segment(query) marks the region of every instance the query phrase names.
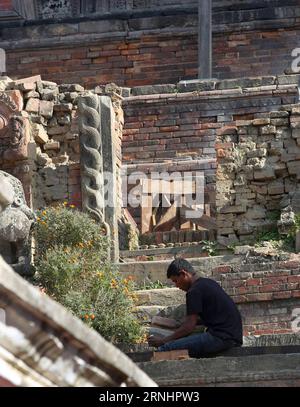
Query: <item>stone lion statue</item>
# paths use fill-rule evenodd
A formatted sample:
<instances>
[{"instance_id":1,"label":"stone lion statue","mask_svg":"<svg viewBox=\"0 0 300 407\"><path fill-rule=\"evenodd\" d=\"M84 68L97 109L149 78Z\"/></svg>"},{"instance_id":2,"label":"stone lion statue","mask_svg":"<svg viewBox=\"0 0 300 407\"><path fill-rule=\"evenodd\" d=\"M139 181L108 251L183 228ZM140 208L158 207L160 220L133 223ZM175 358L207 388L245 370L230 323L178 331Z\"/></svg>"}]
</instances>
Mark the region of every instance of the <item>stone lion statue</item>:
<instances>
[{"instance_id":1,"label":"stone lion statue","mask_svg":"<svg viewBox=\"0 0 300 407\"><path fill-rule=\"evenodd\" d=\"M25 275L30 273L30 252L29 237L36 220L35 215L27 205L25 199L23 187L19 180L6 172L0 170L0 253L9 264L20 274Z\"/></svg>"}]
</instances>

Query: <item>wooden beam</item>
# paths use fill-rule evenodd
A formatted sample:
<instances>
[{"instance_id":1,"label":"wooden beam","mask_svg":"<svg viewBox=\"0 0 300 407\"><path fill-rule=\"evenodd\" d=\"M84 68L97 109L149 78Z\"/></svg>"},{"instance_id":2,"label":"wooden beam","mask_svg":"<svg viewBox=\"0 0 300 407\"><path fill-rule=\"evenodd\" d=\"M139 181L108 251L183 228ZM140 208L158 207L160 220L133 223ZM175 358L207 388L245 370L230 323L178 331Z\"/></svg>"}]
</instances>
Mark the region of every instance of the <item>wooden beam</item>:
<instances>
[{"instance_id":1,"label":"wooden beam","mask_svg":"<svg viewBox=\"0 0 300 407\"><path fill-rule=\"evenodd\" d=\"M186 212L189 211L193 211L193 209L186 206L183 206L180 210L180 215L183 220L189 220L193 223L202 228L209 230L216 230L217 228L216 219L211 217L204 214L201 217L195 216L195 218L186 218ZM195 210L195 215L197 215L198 210Z\"/></svg>"},{"instance_id":2,"label":"wooden beam","mask_svg":"<svg viewBox=\"0 0 300 407\"><path fill-rule=\"evenodd\" d=\"M212 79L212 0L198 0L198 79Z\"/></svg>"},{"instance_id":3,"label":"wooden beam","mask_svg":"<svg viewBox=\"0 0 300 407\"><path fill-rule=\"evenodd\" d=\"M151 225L152 214L153 210L152 205L152 196L150 195L145 195L142 197L141 214L141 234L143 234L149 232Z\"/></svg>"},{"instance_id":4,"label":"wooden beam","mask_svg":"<svg viewBox=\"0 0 300 407\"><path fill-rule=\"evenodd\" d=\"M174 202L174 204L169 208L168 208L164 215L161 218L155 227L154 227L153 231L167 231L171 230L173 226L177 219L177 208Z\"/></svg>"}]
</instances>

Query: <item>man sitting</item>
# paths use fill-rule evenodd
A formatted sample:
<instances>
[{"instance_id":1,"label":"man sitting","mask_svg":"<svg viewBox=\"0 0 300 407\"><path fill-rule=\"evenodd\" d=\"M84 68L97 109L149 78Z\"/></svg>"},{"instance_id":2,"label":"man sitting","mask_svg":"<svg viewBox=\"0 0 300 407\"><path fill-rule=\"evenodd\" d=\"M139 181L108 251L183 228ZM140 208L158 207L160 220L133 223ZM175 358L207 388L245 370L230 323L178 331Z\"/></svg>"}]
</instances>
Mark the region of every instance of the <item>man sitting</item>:
<instances>
[{"instance_id":1,"label":"man sitting","mask_svg":"<svg viewBox=\"0 0 300 407\"><path fill-rule=\"evenodd\" d=\"M237 307L233 301L220 286L218 283L211 279L199 277L194 270L192 266L187 260L179 258L173 261L169 266L167 272L167 277L173 281L177 287L186 292L186 302L187 316L181 326L172 334L163 338L153 335L148 338L148 342L150 346L158 347L158 351L167 351L183 349L187 349L191 357L202 357L222 351L235 346L241 346L243 342L243 336L241 316ZM200 317L203 325L207 327L206 332L193 334L195 328Z\"/></svg>"}]
</instances>

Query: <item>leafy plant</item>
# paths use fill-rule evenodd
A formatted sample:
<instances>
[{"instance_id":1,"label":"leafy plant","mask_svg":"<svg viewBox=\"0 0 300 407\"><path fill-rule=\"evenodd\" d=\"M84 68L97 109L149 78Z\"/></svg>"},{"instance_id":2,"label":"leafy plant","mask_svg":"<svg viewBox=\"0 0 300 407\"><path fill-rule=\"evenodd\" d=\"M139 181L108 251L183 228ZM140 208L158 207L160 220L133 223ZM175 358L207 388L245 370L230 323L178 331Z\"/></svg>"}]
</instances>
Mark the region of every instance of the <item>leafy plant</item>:
<instances>
[{"instance_id":1,"label":"leafy plant","mask_svg":"<svg viewBox=\"0 0 300 407\"><path fill-rule=\"evenodd\" d=\"M139 286L139 289L144 290L159 289L166 288L167 286L167 285L163 283L159 280L157 280L153 282L149 281L150 282L143 282L143 284Z\"/></svg>"},{"instance_id":2,"label":"leafy plant","mask_svg":"<svg viewBox=\"0 0 300 407\"><path fill-rule=\"evenodd\" d=\"M217 242L213 241L209 241L203 240L200 242L202 245L202 251L203 251L207 252L209 256L213 256L217 255Z\"/></svg>"},{"instance_id":3,"label":"leafy plant","mask_svg":"<svg viewBox=\"0 0 300 407\"><path fill-rule=\"evenodd\" d=\"M266 219L267 219L274 222L278 221L280 218L281 211L279 210L275 210L273 211L272 211L268 213L267 212Z\"/></svg>"},{"instance_id":4,"label":"leafy plant","mask_svg":"<svg viewBox=\"0 0 300 407\"><path fill-rule=\"evenodd\" d=\"M267 231L265 231L257 233L256 238L256 242L255 246L257 246L261 245L262 242L267 241L277 241L281 239L281 237L278 231L277 227L273 227L273 228Z\"/></svg>"},{"instance_id":5,"label":"leafy plant","mask_svg":"<svg viewBox=\"0 0 300 407\"><path fill-rule=\"evenodd\" d=\"M130 223L128 223L124 226L126 226L127 238L127 244L128 250L137 250L139 246L139 236L134 229Z\"/></svg>"},{"instance_id":6,"label":"leafy plant","mask_svg":"<svg viewBox=\"0 0 300 407\"><path fill-rule=\"evenodd\" d=\"M278 227L273 227L271 230L263 232L258 233L256 236L256 242L254 246L257 247L261 247L264 241L265 242L269 242L275 250L276 249L284 251L290 251L290 252L294 250L294 238L295 237L290 234L286 236L281 236L277 228Z\"/></svg>"},{"instance_id":7,"label":"leafy plant","mask_svg":"<svg viewBox=\"0 0 300 407\"><path fill-rule=\"evenodd\" d=\"M36 230L37 250L35 262L36 266L36 281L47 293L107 339L115 343L124 342L138 342L143 340L143 331L134 314L134 286L131 278L123 278L116 268L109 262L107 254L109 249L107 239L97 224L87 215L65 205L54 208L49 208L38 212L38 224Z\"/></svg>"},{"instance_id":8,"label":"leafy plant","mask_svg":"<svg viewBox=\"0 0 300 407\"><path fill-rule=\"evenodd\" d=\"M297 215L296 213L294 220L295 220L295 224L294 225L290 230L289 236L294 237L296 236L296 233L300 231L300 213L298 213Z\"/></svg>"}]
</instances>

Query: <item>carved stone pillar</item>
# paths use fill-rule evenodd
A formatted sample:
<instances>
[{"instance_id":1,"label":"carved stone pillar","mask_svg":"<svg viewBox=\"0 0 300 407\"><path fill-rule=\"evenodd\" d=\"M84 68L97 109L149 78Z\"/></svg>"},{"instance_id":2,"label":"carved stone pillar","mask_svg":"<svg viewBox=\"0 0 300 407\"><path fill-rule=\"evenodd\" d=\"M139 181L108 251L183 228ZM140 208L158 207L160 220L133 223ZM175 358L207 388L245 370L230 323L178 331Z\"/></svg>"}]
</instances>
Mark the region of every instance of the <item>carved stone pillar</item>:
<instances>
[{"instance_id":1,"label":"carved stone pillar","mask_svg":"<svg viewBox=\"0 0 300 407\"><path fill-rule=\"evenodd\" d=\"M31 205L31 183L32 181L30 172L28 146L30 139L30 124L25 112L22 112L23 104L23 100L19 91L4 91L0 93L0 167L6 170L17 177L22 182L25 192L26 199L28 204Z\"/></svg>"},{"instance_id":2,"label":"carved stone pillar","mask_svg":"<svg viewBox=\"0 0 300 407\"><path fill-rule=\"evenodd\" d=\"M104 227L111 240L111 259L118 262L119 256L118 229L118 220L117 212L118 198L116 168L116 154L114 146L114 112L110 98L107 96L101 96L91 94L80 97L78 105L79 111L80 148L82 203L83 210L87 212Z\"/></svg>"},{"instance_id":3,"label":"carved stone pillar","mask_svg":"<svg viewBox=\"0 0 300 407\"><path fill-rule=\"evenodd\" d=\"M0 253L13 268L21 275L27 275L31 273L30 264L30 258L31 254L30 247L30 233L35 220L35 215L26 204L23 187L20 180L5 172L0 170Z\"/></svg>"},{"instance_id":4,"label":"carved stone pillar","mask_svg":"<svg viewBox=\"0 0 300 407\"><path fill-rule=\"evenodd\" d=\"M116 164L116 152L114 132L114 112L110 97L106 96L100 96L101 130L102 140L103 170L106 175L107 203L105 210L105 220L109 225L111 233L111 239L112 243L111 248L111 256L112 260L117 261L119 260L119 248L118 225L117 205L119 204L118 199Z\"/></svg>"}]
</instances>

